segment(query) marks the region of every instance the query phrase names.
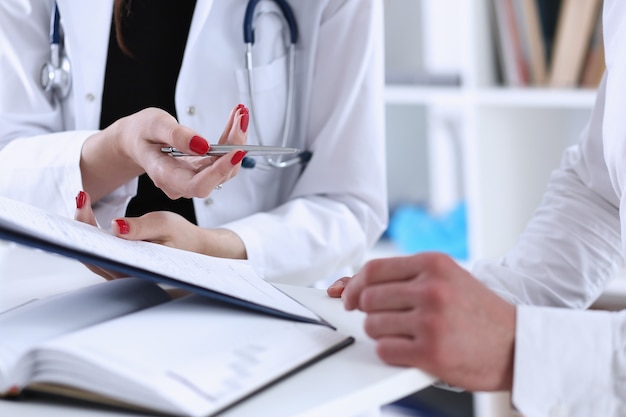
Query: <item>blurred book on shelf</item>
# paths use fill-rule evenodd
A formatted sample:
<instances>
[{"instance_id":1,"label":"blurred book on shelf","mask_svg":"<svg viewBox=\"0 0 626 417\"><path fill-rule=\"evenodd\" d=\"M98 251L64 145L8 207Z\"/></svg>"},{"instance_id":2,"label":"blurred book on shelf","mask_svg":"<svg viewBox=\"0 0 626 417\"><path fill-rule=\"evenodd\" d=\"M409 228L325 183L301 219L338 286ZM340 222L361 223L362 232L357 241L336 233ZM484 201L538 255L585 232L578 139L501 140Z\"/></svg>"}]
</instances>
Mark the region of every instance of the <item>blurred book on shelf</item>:
<instances>
[{"instance_id":1,"label":"blurred book on shelf","mask_svg":"<svg viewBox=\"0 0 626 417\"><path fill-rule=\"evenodd\" d=\"M547 80L547 68L545 48L539 11L536 0L513 0L514 7L514 11L520 34L521 49L528 67L529 79L529 83L533 85L544 85Z\"/></svg>"},{"instance_id":2,"label":"blurred book on shelf","mask_svg":"<svg viewBox=\"0 0 626 417\"><path fill-rule=\"evenodd\" d=\"M503 84L512 87L596 88L604 71L604 50L602 41L601 12L602 0L492 0L495 19L495 33L499 67Z\"/></svg>"},{"instance_id":3,"label":"blurred book on shelf","mask_svg":"<svg viewBox=\"0 0 626 417\"><path fill-rule=\"evenodd\" d=\"M602 13L598 13L597 19L592 36L589 48L587 52L582 71L580 83L581 87L588 88L594 88L598 86L604 73L605 67L605 61L602 26Z\"/></svg>"},{"instance_id":4,"label":"blurred book on shelf","mask_svg":"<svg viewBox=\"0 0 626 417\"><path fill-rule=\"evenodd\" d=\"M518 87L528 85L529 81L528 68L528 64L522 46L522 39L518 22L514 8L514 0L494 0L495 11L497 27L497 42L501 72L504 83L509 86Z\"/></svg>"}]
</instances>

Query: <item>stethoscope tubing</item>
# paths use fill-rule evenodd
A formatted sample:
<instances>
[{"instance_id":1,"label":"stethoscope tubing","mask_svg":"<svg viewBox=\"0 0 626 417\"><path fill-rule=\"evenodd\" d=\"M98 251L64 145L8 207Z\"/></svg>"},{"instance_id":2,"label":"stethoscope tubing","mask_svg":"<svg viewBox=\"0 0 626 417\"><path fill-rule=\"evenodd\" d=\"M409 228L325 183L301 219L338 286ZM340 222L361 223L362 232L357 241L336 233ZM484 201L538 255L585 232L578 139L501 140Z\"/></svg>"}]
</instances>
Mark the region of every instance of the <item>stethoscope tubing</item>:
<instances>
[{"instance_id":1,"label":"stethoscope tubing","mask_svg":"<svg viewBox=\"0 0 626 417\"><path fill-rule=\"evenodd\" d=\"M280 9L289 29L288 62L287 96L281 136L280 146L286 148L291 130L291 122L294 104L295 86L295 48L298 38L298 28L294 13L286 0L274 0ZM243 26L244 42L246 46L245 56L248 85L250 105L252 120L260 146L265 144L257 115L254 94L255 89L253 71L253 46L255 41L253 24L255 8L261 0L250 0L246 9ZM275 168L284 168L310 160L310 155L306 155L304 159L299 155L296 157L285 160L280 156L276 159L266 156L265 161L268 167ZM252 160L243 167L252 167L256 165ZM264 165L258 165L262 170Z\"/></svg>"},{"instance_id":2,"label":"stethoscope tubing","mask_svg":"<svg viewBox=\"0 0 626 417\"><path fill-rule=\"evenodd\" d=\"M292 9L286 0L273 0L280 8L289 28L290 34L290 43L294 45L298 42L298 27L296 19ZM249 0L244 17L243 27L244 33L244 44L254 44L254 29L253 24L254 18L254 14L256 7L261 0Z\"/></svg>"}]
</instances>

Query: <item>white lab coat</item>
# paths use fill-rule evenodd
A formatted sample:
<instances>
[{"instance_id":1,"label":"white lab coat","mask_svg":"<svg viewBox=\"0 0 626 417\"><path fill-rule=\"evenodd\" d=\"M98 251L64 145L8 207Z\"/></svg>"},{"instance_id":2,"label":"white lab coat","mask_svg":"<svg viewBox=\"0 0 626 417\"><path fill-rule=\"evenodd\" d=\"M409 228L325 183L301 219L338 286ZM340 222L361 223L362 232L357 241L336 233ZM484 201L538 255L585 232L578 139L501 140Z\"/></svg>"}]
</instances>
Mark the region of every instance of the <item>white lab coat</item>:
<instances>
[{"instance_id":1,"label":"white lab coat","mask_svg":"<svg viewBox=\"0 0 626 417\"><path fill-rule=\"evenodd\" d=\"M600 87L590 122L582 133L580 143L565 152L559 169L552 174L544 199L524 232L512 250L498 262L483 261L474 268L474 273L499 294L518 305L514 370L513 403L523 416L609 417L626 415L626 312L584 311L600 294L605 285L623 268L626 249L626 105L626 3L622 0L604 0L604 35L608 70Z\"/></svg>"},{"instance_id":2,"label":"white lab coat","mask_svg":"<svg viewBox=\"0 0 626 417\"><path fill-rule=\"evenodd\" d=\"M291 2L299 25L296 71L297 94L293 117L293 138L289 145L313 151L313 157L301 175L301 166L278 170L242 169L237 176L207 198L194 200L198 224L203 227L227 227L243 238L250 262L268 279L305 285L323 279L335 279L361 263L363 254L380 236L387 222L387 212L384 137L382 6L381 0L300 0ZM81 145L98 127L113 0L58 0L73 77L71 96L60 105L43 93L39 85L41 65L49 58L49 29L53 0L1 0L0 13L0 194L30 203L73 217L75 195L82 189L79 162ZM212 142L218 139L233 105L241 102L251 109L244 69L243 16L247 1L241 0L197 1L179 77L175 99L179 122L192 128ZM267 15L257 22L255 57L256 108L266 145L277 145L284 115L287 74L279 20ZM105 227L113 217L124 215L126 205L136 191L136 179L106 197L95 206L98 222ZM274 2L260 2L258 10L276 9ZM251 122L248 143L259 143Z\"/></svg>"}]
</instances>

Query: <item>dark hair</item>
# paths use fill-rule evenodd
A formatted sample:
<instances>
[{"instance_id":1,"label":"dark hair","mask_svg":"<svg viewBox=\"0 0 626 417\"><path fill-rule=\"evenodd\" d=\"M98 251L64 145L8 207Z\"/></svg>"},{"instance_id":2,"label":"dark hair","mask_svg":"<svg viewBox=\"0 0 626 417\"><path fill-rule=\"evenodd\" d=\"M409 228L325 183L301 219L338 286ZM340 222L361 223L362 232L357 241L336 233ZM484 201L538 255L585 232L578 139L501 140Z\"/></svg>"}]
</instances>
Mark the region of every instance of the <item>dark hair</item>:
<instances>
[{"instance_id":1,"label":"dark hair","mask_svg":"<svg viewBox=\"0 0 626 417\"><path fill-rule=\"evenodd\" d=\"M132 0L115 0L114 5L114 16L113 16L115 27L115 31L118 45L122 52L128 56L133 58L133 54L124 40L122 31L123 21L130 13L130 9Z\"/></svg>"}]
</instances>

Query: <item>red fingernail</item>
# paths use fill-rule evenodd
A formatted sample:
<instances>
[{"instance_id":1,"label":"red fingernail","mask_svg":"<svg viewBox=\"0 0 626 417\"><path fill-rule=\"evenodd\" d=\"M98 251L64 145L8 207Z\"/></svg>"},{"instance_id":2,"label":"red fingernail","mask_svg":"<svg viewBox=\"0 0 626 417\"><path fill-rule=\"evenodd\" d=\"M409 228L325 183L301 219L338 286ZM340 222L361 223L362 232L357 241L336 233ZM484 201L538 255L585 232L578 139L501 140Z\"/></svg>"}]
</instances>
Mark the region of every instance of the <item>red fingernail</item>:
<instances>
[{"instance_id":1,"label":"red fingernail","mask_svg":"<svg viewBox=\"0 0 626 417\"><path fill-rule=\"evenodd\" d=\"M234 155L231 160L231 163L233 166L239 164L245 156L246 154L246 152L242 150L238 150Z\"/></svg>"},{"instance_id":2,"label":"red fingernail","mask_svg":"<svg viewBox=\"0 0 626 417\"><path fill-rule=\"evenodd\" d=\"M209 149L209 145L207 141L203 138L199 136L193 136L190 142L189 146L192 151L199 154L203 155L207 153Z\"/></svg>"},{"instance_id":3,"label":"red fingernail","mask_svg":"<svg viewBox=\"0 0 626 417\"><path fill-rule=\"evenodd\" d=\"M130 228L129 223L122 219L116 219L115 222L117 223L120 235L121 234L128 234L130 230Z\"/></svg>"},{"instance_id":4,"label":"red fingernail","mask_svg":"<svg viewBox=\"0 0 626 417\"><path fill-rule=\"evenodd\" d=\"M246 133L249 123L249 113L248 109L244 107L241 111L242 111L242 114L240 122L240 127L242 131L242 132Z\"/></svg>"},{"instance_id":5,"label":"red fingernail","mask_svg":"<svg viewBox=\"0 0 626 417\"><path fill-rule=\"evenodd\" d=\"M86 194L84 191L80 191L76 197L76 205L77 209L81 209L85 204L86 200Z\"/></svg>"},{"instance_id":6,"label":"red fingernail","mask_svg":"<svg viewBox=\"0 0 626 417\"><path fill-rule=\"evenodd\" d=\"M236 110L239 110L245 108L245 105L243 104L238 104L236 108L238 109Z\"/></svg>"}]
</instances>

